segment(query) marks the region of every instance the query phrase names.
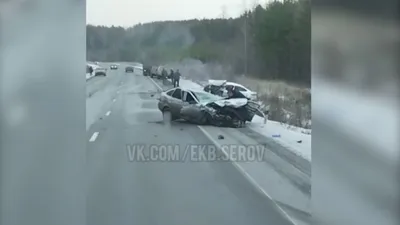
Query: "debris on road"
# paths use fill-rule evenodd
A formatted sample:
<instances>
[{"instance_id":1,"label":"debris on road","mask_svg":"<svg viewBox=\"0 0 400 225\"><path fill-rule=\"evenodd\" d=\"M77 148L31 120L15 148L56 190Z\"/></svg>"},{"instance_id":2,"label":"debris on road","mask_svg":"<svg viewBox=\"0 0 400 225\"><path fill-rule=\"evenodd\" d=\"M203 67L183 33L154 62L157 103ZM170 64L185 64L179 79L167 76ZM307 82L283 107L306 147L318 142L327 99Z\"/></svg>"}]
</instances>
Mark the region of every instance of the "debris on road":
<instances>
[{"instance_id":1,"label":"debris on road","mask_svg":"<svg viewBox=\"0 0 400 225\"><path fill-rule=\"evenodd\" d=\"M222 135L218 135L218 139L221 139L219 140L224 139L224 136Z\"/></svg>"},{"instance_id":2,"label":"debris on road","mask_svg":"<svg viewBox=\"0 0 400 225\"><path fill-rule=\"evenodd\" d=\"M271 136L275 138L280 138L282 136L279 134L275 134Z\"/></svg>"}]
</instances>

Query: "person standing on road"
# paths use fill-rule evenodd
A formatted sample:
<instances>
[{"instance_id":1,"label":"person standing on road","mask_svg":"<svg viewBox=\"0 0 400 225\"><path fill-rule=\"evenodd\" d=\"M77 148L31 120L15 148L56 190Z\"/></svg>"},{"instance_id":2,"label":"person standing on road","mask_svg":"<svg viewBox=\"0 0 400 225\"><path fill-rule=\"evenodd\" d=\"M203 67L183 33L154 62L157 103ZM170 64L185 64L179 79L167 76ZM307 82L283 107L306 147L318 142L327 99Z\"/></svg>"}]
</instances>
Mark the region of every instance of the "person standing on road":
<instances>
[{"instance_id":1,"label":"person standing on road","mask_svg":"<svg viewBox=\"0 0 400 225\"><path fill-rule=\"evenodd\" d=\"M173 75L174 79L173 84L174 82L174 87L179 87L179 82L181 74L180 73L178 68L177 70Z\"/></svg>"},{"instance_id":2,"label":"person standing on road","mask_svg":"<svg viewBox=\"0 0 400 225\"><path fill-rule=\"evenodd\" d=\"M162 70L162 74L161 72L162 76L162 80L164 85L165 85L165 82L167 78L167 72L164 67Z\"/></svg>"},{"instance_id":3,"label":"person standing on road","mask_svg":"<svg viewBox=\"0 0 400 225\"><path fill-rule=\"evenodd\" d=\"M172 83L174 83L174 73L173 69L170 69L170 73L169 78L170 78Z\"/></svg>"},{"instance_id":4,"label":"person standing on road","mask_svg":"<svg viewBox=\"0 0 400 225\"><path fill-rule=\"evenodd\" d=\"M89 71L90 75L93 75L93 67L91 66L89 66Z\"/></svg>"}]
</instances>

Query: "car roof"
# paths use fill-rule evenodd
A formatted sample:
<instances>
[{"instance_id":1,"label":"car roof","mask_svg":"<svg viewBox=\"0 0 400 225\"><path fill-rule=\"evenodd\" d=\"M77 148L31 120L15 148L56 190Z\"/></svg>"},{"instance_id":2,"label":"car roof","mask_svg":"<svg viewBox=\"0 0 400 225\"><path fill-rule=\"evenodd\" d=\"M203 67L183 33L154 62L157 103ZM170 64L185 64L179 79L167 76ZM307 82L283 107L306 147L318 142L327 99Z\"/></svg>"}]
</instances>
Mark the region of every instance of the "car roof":
<instances>
[{"instance_id":1,"label":"car roof","mask_svg":"<svg viewBox=\"0 0 400 225\"><path fill-rule=\"evenodd\" d=\"M240 84L232 82L226 82L225 85L229 85L241 87L245 89L249 89L244 86Z\"/></svg>"}]
</instances>

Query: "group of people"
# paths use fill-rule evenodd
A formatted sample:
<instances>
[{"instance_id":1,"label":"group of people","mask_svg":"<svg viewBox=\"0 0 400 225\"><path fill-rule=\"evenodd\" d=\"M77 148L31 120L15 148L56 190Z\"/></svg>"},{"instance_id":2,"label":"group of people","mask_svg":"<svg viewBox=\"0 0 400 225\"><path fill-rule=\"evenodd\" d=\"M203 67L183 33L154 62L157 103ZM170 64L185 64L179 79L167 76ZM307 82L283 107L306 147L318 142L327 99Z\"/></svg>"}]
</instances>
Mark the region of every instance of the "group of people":
<instances>
[{"instance_id":1,"label":"group of people","mask_svg":"<svg viewBox=\"0 0 400 225\"><path fill-rule=\"evenodd\" d=\"M172 71L174 70L172 68L170 71L169 77L170 77L174 87L179 87L179 83L181 74L180 73L178 68L176 71ZM164 69L163 68L162 74L163 80L167 80L166 79L168 76L168 72Z\"/></svg>"}]
</instances>

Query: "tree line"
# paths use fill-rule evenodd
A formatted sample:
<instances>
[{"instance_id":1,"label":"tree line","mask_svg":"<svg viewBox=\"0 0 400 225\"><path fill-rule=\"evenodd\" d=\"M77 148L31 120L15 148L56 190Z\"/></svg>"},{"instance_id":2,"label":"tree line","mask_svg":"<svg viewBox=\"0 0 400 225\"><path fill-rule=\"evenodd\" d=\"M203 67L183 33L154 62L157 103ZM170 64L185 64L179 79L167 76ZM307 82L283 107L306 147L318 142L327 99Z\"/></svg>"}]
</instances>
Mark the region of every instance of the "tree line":
<instances>
[{"instance_id":1,"label":"tree line","mask_svg":"<svg viewBox=\"0 0 400 225\"><path fill-rule=\"evenodd\" d=\"M311 16L310 0L285 0L270 2L264 6L258 5L251 10L244 12L239 18L226 18L178 21L166 21L138 24L130 28L97 26L87 25L87 58L91 61L140 61L146 64L159 64L167 62L176 61L186 58L192 58L200 60L204 63L218 63L232 67L235 74L245 74L263 79L281 80L310 86L311 74L310 64L311 32L310 20Z\"/></svg>"}]
</instances>

